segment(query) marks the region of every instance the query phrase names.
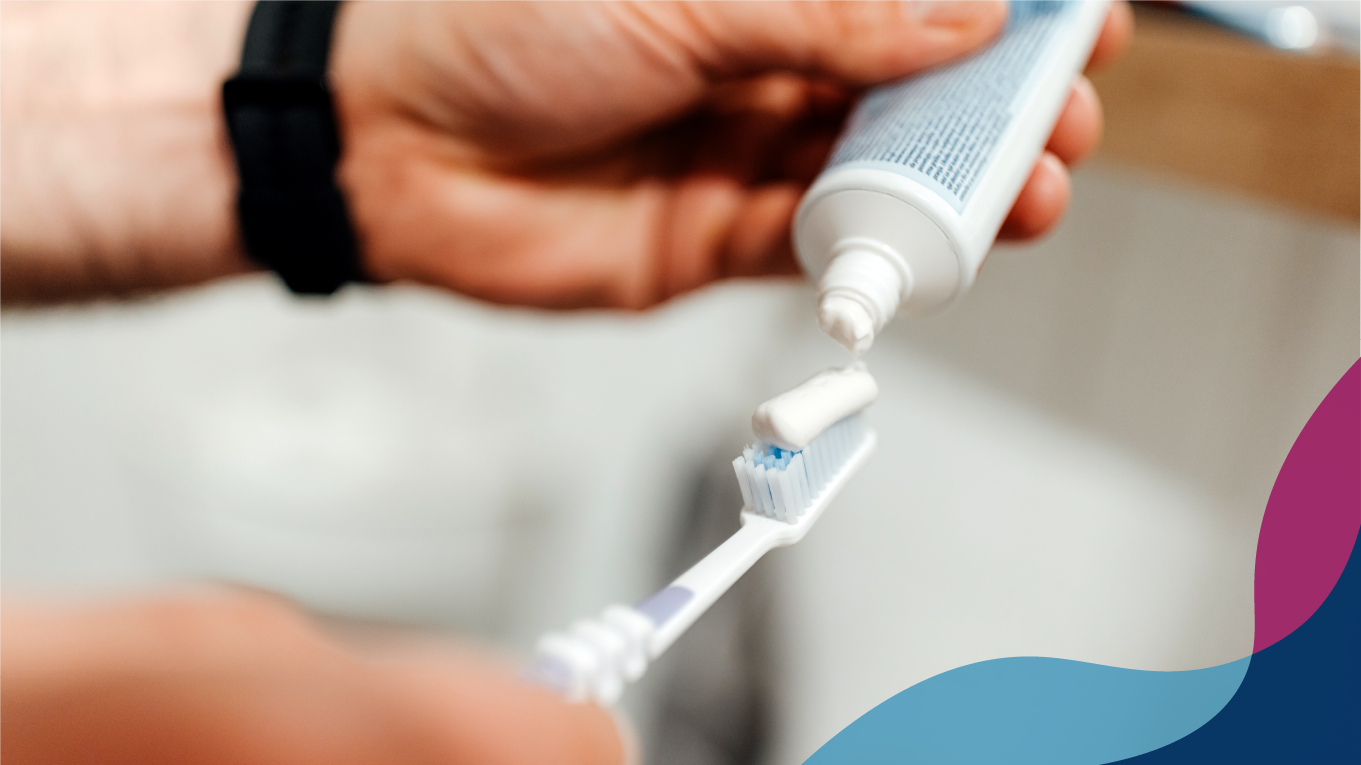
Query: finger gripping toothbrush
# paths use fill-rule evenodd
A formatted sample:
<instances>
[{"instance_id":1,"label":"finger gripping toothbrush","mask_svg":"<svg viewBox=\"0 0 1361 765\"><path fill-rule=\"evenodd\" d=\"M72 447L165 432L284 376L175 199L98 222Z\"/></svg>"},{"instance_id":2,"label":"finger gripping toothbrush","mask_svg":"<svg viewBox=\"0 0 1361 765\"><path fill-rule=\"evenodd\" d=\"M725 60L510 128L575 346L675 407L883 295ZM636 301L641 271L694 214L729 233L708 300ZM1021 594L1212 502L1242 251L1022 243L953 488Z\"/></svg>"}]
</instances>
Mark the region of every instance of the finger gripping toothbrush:
<instances>
[{"instance_id":1,"label":"finger gripping toothbrush","mask_svg":"<svg viewBox=\"0 0 1361 765\"><path fill-rule=\"evenodd\" d=\"M526 676L561 693L568 701L614 704L627 684L640 678L649 666L767 551L800 541L840 490L871 456L877 439L860 412L877 397L877 386L862 363L842 369L829 369L758 407L752 426L759 439L732 462L743 500L740 530L662 590L633 607L612 604L597 619L578 620L567 631L545 634L540 640Z\"/></svg>"}]
</instances>

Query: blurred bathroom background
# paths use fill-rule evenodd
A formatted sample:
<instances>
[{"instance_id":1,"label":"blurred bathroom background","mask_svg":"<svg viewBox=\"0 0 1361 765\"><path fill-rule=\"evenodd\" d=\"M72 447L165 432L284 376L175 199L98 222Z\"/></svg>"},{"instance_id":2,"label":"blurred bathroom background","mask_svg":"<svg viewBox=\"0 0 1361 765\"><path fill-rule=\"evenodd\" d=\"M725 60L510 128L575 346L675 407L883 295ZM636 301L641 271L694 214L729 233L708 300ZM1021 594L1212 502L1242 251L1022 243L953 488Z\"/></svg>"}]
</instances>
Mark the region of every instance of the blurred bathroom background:
<instances>
[{"instance_id":1,"label":"blurred bathroom background","mask_svg":"<svg viewBox=\"0 0 1361 765\"><path fill-rule=\"evenodd\" d=\"M1109 137L1101 159L1075 173L1072 209L1056 233L1036 245L997 247L968 298L941 316L896 324L866 357L883 390L870 415L881 449L801 545L771 554L630 692L625 703L653 763L798 763L852 720L907 686L961 664L1010 655L1046 655L1151 670L1191 669L1236 660L1252 649L1252 570L1258 525L1277 470L1311 411L1358 356L1358 79L1355 53L1285 54L1163 9L1140 9L1141 29L1129 56L1096 82L1108 106ZM418 287L352 288L333 300L294 300L267 276L252 276L148 300L5 313L0 324L0 573L7 591L111 593L206 578L283 592L332 624L386 624L431 629L525 657L541 632L652 592L736 528L740 497L728 463L748 439L754 405L846 355L815 328L810 287L800 282L736 282L701 291L646 314L547 312L498 308Z\"/></svg>"}]
</instances>

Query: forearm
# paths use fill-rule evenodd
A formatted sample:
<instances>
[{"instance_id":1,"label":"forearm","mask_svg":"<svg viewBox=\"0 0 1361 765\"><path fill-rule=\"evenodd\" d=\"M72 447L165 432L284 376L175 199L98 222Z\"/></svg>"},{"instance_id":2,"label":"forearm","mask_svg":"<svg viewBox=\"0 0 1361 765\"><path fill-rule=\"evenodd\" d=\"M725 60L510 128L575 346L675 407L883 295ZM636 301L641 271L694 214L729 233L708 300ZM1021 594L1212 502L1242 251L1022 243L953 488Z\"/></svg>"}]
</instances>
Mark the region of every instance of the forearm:
<instances>
[{"instance_id":1,"label":"forearm","mask_svg":"<svg viewBox=\"0 0 1361 765\"><path fill-rule=\"evenodd\" d=\"M0 292L5 302L58 300L185 285L252 268L240 248L234 213L235 174L219 106L220 84L235 69L250 3L216 3L7 3L3 5L0 83Z\"/></svg>"}]
</instances>

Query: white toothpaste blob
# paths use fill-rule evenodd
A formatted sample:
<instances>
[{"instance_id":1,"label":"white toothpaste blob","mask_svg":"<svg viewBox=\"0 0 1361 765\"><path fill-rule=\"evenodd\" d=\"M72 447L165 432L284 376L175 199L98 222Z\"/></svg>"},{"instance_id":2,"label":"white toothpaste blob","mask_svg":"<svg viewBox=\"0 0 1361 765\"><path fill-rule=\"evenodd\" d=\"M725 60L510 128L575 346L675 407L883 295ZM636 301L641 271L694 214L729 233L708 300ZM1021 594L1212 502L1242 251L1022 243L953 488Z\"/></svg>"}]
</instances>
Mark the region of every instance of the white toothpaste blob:
<instances>
[{"instance_id":1,"label":"white toothpaste blob","mask_svg":"<svg viewBox=\"0 0 1361 765\"><path fill-rule=\"evenodd\" d=\"M784 449L800 451L837 421L866 407L878 397L878 386L862 362L847 367L824 370L796 387L765 402L758 407L752 419L753 430L757 436Z\"/></svg>"},{"instance_id":2,"label":"white toothpaste blob","mask_svg":"<svg viewBox=\"0 0 1361 765\"><path fill-rule=\"evenodd\" d=\"M876 335L895 315L904 295L910 295L912 281L903 264L893 265L896 257L867 249L850 248L833 256L819 284L818 322L821 329L846 348L857 358L871 347Z\"/></svg>"},{"instance_id":3,"label":"white toothpaste blob","mask_svg":"<svg viewBox=\"0 0 1361 765\"><path fill-rule=\"evenodd\" d=\"M834 295L822 300L818 310L818 320L820 329L846 348L857 358L872 346L875 334L874 322L867 311L860 303L845 297Z\"/></svg>"}]
</instances>

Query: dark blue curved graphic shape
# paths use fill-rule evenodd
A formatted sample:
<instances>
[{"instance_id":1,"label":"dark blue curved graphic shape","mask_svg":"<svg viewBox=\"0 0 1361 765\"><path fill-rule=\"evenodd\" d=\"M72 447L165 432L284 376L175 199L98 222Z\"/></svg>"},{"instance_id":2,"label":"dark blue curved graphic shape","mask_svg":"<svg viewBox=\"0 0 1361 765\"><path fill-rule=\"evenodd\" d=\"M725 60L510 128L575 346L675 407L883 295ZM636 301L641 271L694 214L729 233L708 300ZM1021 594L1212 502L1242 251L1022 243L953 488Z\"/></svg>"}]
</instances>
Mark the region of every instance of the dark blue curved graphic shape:
<instances>
[{"instance_id":1,"label":"dark blue curved graphic shape","mask_svg":"<svg viewBox=\"0 0 1361 765\"><path fill-rule=\"evenodd\" d=\"M1357 361L1330 392L1297 439L1274 486L1259 540L1255 579L1255 655L1237 662L1190 672L1147 672L1045 658L1010 658L970 665L933 677L891 698L843 730L807 761L813 764L903 762L944 763L1282 763L1361 763L1361 565L1355 552L1361 520L1361 361Z\"/></svg>"},{"instance_id":2,"label":"dark blue curved graphic shape","mask_svg":"<svg viewBox=\"0 0 1361 765\"><path fill-rule=\"evenodd\" d=\"M1237 690L1253 657L1210 668L1177 672L1135 670L1054 658L1015 657L970 664L925 680L890 698L848 726L807 760L808 765L857 763L1042 763L1046 765L1093 764L1131 757L1187 735L1214 717Z\"/></svg>"},{"instance_id":3,"label":"dark blue curved graphic shape","mask_svg":"<svg viewBox=\"0 0 1361 765\"><path fill-rule=\"evenodd\" d=\"M1255 654L1241 687L1218 716L1190 735L1153 752L1123 762L1140 765L1178 765L1182 763L1361 763L1361 566L1355 548L1333 590L1310 619L1285 638Z\"/></svg>"}]
</instances>

